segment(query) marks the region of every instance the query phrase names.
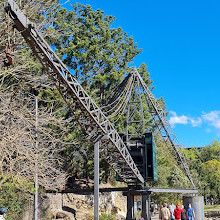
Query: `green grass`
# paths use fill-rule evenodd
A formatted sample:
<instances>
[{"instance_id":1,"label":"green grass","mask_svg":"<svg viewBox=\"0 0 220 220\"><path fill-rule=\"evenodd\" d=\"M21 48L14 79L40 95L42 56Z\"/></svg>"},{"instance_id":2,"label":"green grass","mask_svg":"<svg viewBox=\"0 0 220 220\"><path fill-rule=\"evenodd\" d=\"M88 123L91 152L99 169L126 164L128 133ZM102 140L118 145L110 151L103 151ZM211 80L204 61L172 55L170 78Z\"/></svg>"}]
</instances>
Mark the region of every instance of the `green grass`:
<instances>
[{"instance_id":1,"label":"green grass","mask_svg":"<svg viewBox=\"0 0 220 220\"><path fill-rule=\"evenodd\" d=\"M205 204L204 210L207 211L220 211L220 205L216 205L210 206L211 205L207 206Z\"/></svg>"}]
</instances>

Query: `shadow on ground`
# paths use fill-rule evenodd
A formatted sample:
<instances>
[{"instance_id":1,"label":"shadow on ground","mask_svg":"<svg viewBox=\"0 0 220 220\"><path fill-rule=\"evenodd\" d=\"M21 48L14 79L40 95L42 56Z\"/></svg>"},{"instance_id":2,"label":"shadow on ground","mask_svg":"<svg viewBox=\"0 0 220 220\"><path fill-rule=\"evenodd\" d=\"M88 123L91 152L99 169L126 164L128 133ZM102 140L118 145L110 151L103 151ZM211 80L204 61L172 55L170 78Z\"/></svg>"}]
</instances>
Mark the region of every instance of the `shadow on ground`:
<instances>
[{"instance_id":1,"label":"shadow on ground","mask_svg":"<svg viewBox=\"0 0 220 220\"><path fill-rule=\"evenodd\" d=\"M76 217L76 210L72 208L65 206L61 208L64 209L62 210L69 212L73 214L74 218Z\"/></svg>"}]
</instances>

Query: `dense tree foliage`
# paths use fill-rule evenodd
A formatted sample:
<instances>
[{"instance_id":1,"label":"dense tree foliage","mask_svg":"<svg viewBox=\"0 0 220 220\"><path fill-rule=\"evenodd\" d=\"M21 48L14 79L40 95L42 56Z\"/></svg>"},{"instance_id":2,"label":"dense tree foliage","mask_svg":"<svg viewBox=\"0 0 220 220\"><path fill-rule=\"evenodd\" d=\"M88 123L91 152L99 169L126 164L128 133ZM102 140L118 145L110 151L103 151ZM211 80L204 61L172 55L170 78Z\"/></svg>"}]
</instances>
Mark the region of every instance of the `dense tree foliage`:
<instances>
[{"instance_id":1,"label":"dense tree foliage","mask_svg":"<svg viewBox=\"0 0 220 220\"><path fill-rule=\"evenodd\" d=\"M191 188L190 183L184 172L177 163L177 162L172 154L169 150L167 145L163 142L159 136L158 134L156 139L157 139L156 143L157 149L157 155L158 177L158 182L150 183L148 184L151 186L161 188ZM178 203L182 200L182 196L181 194L173 193L156 193L151 197L153 198L155 203L162 204L165 202L168 203Z\"/></svg>"},{"instance_id":2,"label":"dense tree foliage","mask_svg":"<svg viewBox=\"0 0 220 220\"><path fill-rule=\"evenodd\" d=\"M17 219L22 217L20 216L24 210L24 205L28 203L30 195L29 194L30 192L34 193L34 184L28 181L27 180L26 178L22 178L18 179L17 178L13 178L4 174L0 174L0 192L1 190L0 197L0 207L5 207L9 208L9 213L8 211L7 219L8 219L12 220Z\"/></svg>"},{"instance_id":3,"label":"dense tree foliage","mask_svg":"<svg viewBox=\"0 0 220 220\"><path fill-rule=\"evenodd\" d=\"M213 202L218 203L220 202L219 197L220 199L220 144L216 139L211 145L203 147L200 152L195 148L193 148L189 150L185 150L185 154L189 165L192 172L196 178L197 184L199 187L201 192L204 196L207 202Z\"/></svg>"},{"instance_id":4,"label":"dense tree foliage","mask_svg":"<svg viewBox=\"0 0 220 220\"><path fill-rule=\"evenodd\" d=\"M76 76L82 84L93 96L100 104L107 97L114 87L120 83L124 75L130 69L128 64L132 62L135 56L139 54L141 51L137 46L132 37L130 37L123 31L121 27L116 28L112 28L115 18L112 16L104 15L104 12L100 10L93 11L90 5L85 6L78 3L68 12L67 9L61 8L54 13L54 23L48 30L48 40L56 49L56 51L66 64L72 69L73 69ZM144 77L146 81L150 82L149 75L147 71L146 65L141 65L141 73Z\"/></svg>"}]
</instances>

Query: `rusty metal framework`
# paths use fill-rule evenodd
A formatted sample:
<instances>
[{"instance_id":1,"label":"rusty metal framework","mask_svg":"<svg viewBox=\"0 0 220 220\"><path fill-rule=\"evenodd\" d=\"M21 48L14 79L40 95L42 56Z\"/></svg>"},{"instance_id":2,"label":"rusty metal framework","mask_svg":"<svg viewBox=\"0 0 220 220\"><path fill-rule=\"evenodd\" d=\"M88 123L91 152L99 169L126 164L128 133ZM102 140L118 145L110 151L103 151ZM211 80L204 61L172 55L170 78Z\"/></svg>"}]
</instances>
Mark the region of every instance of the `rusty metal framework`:
<instances>
[{"instance_id":1,"label":"rusty metal framework","mask_svg":"<svg viewBox=\"0 0 220 220\"><path fill-rule=\"evenodd\" d=\"M88 136L89 139L96 140L100 137L102 137L102 141L100 153L127 184L132 185L143 183L145 182L134 162L127 148L109 120L86 92L77 80L72 74L47 43L41 36L34 26L29 20L21 11L17 5L13 0L8 0L5 9L13 20L16 28L19 31L41 63L44 69L59 91L65 101L71 110L75 118L81 126L84 131Z\"/></svg>"}]
</instances>

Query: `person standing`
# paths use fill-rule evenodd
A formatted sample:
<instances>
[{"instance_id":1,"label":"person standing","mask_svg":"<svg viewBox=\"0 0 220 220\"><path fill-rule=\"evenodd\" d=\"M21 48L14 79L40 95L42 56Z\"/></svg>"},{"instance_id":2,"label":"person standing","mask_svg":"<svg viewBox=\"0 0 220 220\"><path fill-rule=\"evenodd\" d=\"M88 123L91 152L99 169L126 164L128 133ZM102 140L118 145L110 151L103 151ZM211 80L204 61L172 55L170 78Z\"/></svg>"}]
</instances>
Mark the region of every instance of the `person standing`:
<instances>
[{"instance_id":1,"label":"person standing","mask_svg":"<svg viewBox=\"0 0 220 220\"><path fill-rule=\"evenodd\" d=\"M0 211L0 220L5 220L6 212L7 214L7 209L3 208L1 208Z\"/></svg>"},{"instance_id":2,"label":"person standing","mask_svg":"<svg viewBox=\"0 0 220 220\"><path fill-rule=\"evenodd\" d=\"M186 209L185 211L183 204L182 207L183 212L181 214L181 220L187 220L187 218Z\"/></svg>"},{"instance_id":3,"label":"person standing","mask_svg":"<svg viewBox=\"0 0 220 220\"><path fill-rule=\"evenodd\" d=\"M173 203L171 205L172 207L173 213L176 207Z\"/></svg>"},{"instance_id":4,"label":"person standing","mask_svg":"<svg viewBox=\"0 0 220 220\"><path fill-rule=\"evenodd\" d=\"M179 204L176 204L176 209L174 210L174 214L175 220L181 220L181 214L183 211L183 210L179 208Z\"/></svg>"},{"instance_id":5,"label":"person standing","mask_svg":"<svg viewBox=\"0 0 220 220\"><path fill-rule=\"evenodd\" d=\"M160 219L165 220L169 220L170 218L170 212L168 208L167 209L167 205L168 204L164 203L162 208L160 209L159 218Z\"/></svg>"},{"instance_id":6,"label":"person standing","mask_svg":"<svg viewBox=\"0 0 220 220\"><path fill-rule=\"evenodd\" d=\"M174 213L174 210L173 210L171 205L169 205L168 208L170 212L170 220L175 220L173 213Z\"/></svg>"},{"instance_id":7,"label":"person standing","mask_svg":"<svg viewBox=\"0 0 220 220\"><path fill-rule=\"evenodd\" d=\"M151 204L150 207L151 216L154 216L154 204Z\"/></svg>"},{"instance_id":8,"label":"person standing","mask_svg":"<svg viewBox=\"0 0 220 220\"><path fill-rule=\"evenodd\" d=\"M195 214L194 210L191 206L191 204L189 204L187 211L187 219L190 220L194 220L195 216Z\"/></svg>"}]
</instances>

